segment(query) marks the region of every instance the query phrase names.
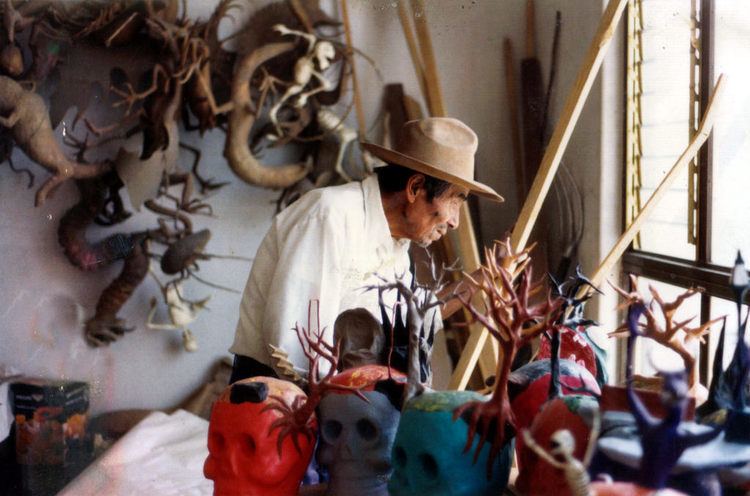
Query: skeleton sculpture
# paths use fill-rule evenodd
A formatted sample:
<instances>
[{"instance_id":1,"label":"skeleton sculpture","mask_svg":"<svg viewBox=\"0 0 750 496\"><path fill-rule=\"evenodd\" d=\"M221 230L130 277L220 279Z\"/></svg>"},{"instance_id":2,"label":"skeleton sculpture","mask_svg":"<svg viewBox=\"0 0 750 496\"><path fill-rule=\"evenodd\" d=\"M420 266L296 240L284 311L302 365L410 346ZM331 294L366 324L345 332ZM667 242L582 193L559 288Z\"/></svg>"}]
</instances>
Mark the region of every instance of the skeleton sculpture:
<instances>
[{"instance_id":1,"label":"skeleton sculpture","mask_svg":"<svg viewBox=\"0 0 750 496\"><path fill-rule=\"evenodd\" d=\"M583 461L576 459L574 455L575 447L575 439L569 430L563 429L554 432L550 438L552 448L549 452L537 443L529 431L524 429L522 433L525 444L541 458L551 465L563 471L572 496L587 496L591 494L589 487L590 479L586 469L593 455L599 428L599 417L595 416L595 421Z\"/></svg>"},{"instance_id":2,"label":"skeleton sculpture","mask_svg":"<svg viewBox=\"0 0 750 496\"><path fill-rule=\"evenodd\" d=\"M157 306L157 302L156 298L152 298L151 303L151 308L148 315L146 324L149 329L164 330L177 330L181 331L182 341L184 349L189 352L197 351L198 347L197 343L192 333L187 326L195 320L198 312L205 308L210 296L198 301L193 302L185 299L181 296L182 285L180 280L161 287L161 291L164 301L167 306L170 323L166 324L160 324L153 321Z\"/></svg>"},{"instance_id":3,"label":"skeleton sculpture","mask_svg":"<svg viewBox=\"0 0 750 496\"><path fill-rule=\"evenodd\" d=\"M217 400L212 410L208 435L208 446L209 454L204 465L204 476L214 481L214 496L296 496L305 471L312 457L315 440L300 432L282 434L272 427L282 417L277 408L270 407L281 403L288 407L305 396L301 389L289 382L267 377L256 377L239 381L228 387ZM313 416L309 421L312 428L317 427Z\"/></svg>"},{"instance_id":4,"label":"skeleton sculpture","mask_svg":"<svg viewBox=\"0 0 750 496\"><path fill-rule=\"evenodd\" d=\"M542 460L563 472L572 496L656 496L684 496L683 493L670 489L666 489L656 492L649 488L640 487L635 484L625 482L599 481L591 483L587 468L594 450L597 433L592 432L583 461L579 461L574 455L575 447L575 439L568 430L563 429L555 432L550 439L552 447L549 451L537 444L527 429L522 431L523 438L527 446L535 452ZM597 432L599 427L598 418L595 427ZM546 492L541 494L559 494Z\"/></svg>"},{"instance_id":5,"label":"skeleton sculpture","mask_svg":"<svg viewBox=\"0 0 750 496\"><path fill-rule=\"evenodd\" d=\"M309 97L321 92L331 90L335 85L322 74L329 66L335 55L335 49L330 42L319 40L312 34L290 29L282 24L276 24L273 29L282 35L293 35L304 39L308 44L308 48L304 56L297 60L294 67L294 82L271 108L269 112L269 117L275 128L277 134L270 138L275 139L281 138L283 132L277 117L278 112L287 100L295 96L297 97L292 106L296 109L301 109L306 105ZM303 91L312 81L314 77L321 85L307 91ZM318 67L316 71L316 62Z\"/></svg>"}]
</instances>

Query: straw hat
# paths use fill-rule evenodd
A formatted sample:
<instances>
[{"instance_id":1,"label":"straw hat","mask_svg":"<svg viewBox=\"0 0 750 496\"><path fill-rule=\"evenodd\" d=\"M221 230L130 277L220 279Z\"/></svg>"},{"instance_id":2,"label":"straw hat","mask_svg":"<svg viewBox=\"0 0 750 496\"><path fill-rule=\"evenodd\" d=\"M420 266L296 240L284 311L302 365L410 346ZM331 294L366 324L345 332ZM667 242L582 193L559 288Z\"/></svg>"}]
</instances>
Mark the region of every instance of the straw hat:
<instances>
[{"instance_id":1,"label":"straw hat","mask_svg":"<svg viewBox=\"0 0 750 496\"><path fill-rule=\"evenodd\" d=\"M478 144L477 136L470 128L457 119L437 117L410 121L404 124L394 148L391 149L371 143L363 143L364 148L383 161L403 166L413 170L469 189L472 193L499 202L505 201L498 193L488 186L474 180L474 157Z\"/></svg>"}]
</instances>

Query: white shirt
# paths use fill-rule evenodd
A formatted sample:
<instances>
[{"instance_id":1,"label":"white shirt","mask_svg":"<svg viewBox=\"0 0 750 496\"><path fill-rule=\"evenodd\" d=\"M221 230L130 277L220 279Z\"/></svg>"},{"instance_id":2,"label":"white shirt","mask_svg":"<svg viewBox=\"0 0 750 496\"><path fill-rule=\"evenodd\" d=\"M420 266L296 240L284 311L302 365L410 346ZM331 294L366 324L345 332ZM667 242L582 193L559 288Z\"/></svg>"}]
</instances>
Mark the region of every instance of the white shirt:
<instances>
[{"instance_id":1,"label":"white shirt","mask_svg":"<svg viewBox=\"0 0 750 496\"><path fill-rule=\"evenodd\" d=\"M365 291L364 287L383 283L376 275L392 280L400 276L410 282L408 241L392 238L383 208L376 175L372 175L365 180L311 191L276 216L257 253L243 294L235 339L230 352L251 357L271 367L277 366L270 356L269 344L283 348L297 371L307 371L308 363L293 329L296 323L307 328L309 300L319 300L321 328L325 327L324 336L327 342L333 342L333 323L341 311L358 307L366 308L380 321L377 290ZM396 291L384 294L385 303L391 307L396 300ZM327 363L321 363L321 373L328 369ZM311 324L316 329L314 311Z\"/></svg>"}]
</instances>

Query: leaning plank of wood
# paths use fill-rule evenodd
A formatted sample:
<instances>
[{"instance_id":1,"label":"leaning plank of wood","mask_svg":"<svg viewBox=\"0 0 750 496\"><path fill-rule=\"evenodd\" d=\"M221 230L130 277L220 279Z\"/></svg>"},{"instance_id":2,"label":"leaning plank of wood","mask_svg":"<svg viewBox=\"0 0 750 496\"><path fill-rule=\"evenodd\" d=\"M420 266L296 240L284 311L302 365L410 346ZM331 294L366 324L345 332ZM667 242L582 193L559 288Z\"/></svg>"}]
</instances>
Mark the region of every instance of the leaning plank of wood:
<instances>
[{"instance_id":1,"label":"leaning plank of wood","mask_svg":"<svg viewBox=\"0 0 750 496\"><path fill-rule=\"evenodd\" d=\"M353 52L353 46L347 0L341 0L342 15L345 33L346 47L350 54L351 73L352 77L353 100L355 105L356 116L358 125L358 130L360 134L360 140L366 140L366 125L360 90L357 76L356 65L356 61Z\"/></svg>"},{"instance_id":2,"label":"leaning plank of wood","mask_svg":"<svg viewBox=\"0 0 750 496\"><path fill-rule=\"evenodd\" d=\"M412 11L413 15L415 30L419 44L424 70L424 77L427 94L426 93L430 114L437 117L445 117L446 113L442 96L442 92L438 76L436 62L430 36L426 15L425 4L424 0L411 0Z\"/></svg>"},{"instance_id":3,"label":"leaning plank of wood","mask_svg":"<svg viewBox=\"0 0 750 496\"><path fill-rule=\"evenodd\" d=\"M506 91L507 109L511 131L511 140L514 166L516 173L516 193L518 203L522 202L526 195L526 180L523 162L522 149L519 120L518 99L516 84L515 64L511 40L505 37L503 46L504 56L504 67L506 79Z\"/></svg>"},{"instance_id":4,"label":"leaning plank of wood","mask_svg":"<svg viewBox=\"0 0 750 496\"><path fill-rule=\"evenodd\" d=\"M398 11L399 17L407 44L417 80L424 100L429 104L427 89L425 85L425 77L424 66L414 34L412 30L407 9L405 2L401 1L398 5Z\"/></svg>"},{"instance_id":5,"label":"leaning plank of wood","mask_svg":"<svg viewBox=\"0 0 750 496\"><path fill-rule=\"evenodd\" d=\"M578 118L605 56L618 22L627 4L627 0L610 0L574 85L568 97L560 119L557 124L550 142L547 147L538 171L511 235L511 244L514 252L523 251L558 167ZM488 332L484 329L481 336L471 336L455 370L450 385L451 389L464 389L476 363L478 353L472 346L482 346Z\"/></svg>"}]
</instances>

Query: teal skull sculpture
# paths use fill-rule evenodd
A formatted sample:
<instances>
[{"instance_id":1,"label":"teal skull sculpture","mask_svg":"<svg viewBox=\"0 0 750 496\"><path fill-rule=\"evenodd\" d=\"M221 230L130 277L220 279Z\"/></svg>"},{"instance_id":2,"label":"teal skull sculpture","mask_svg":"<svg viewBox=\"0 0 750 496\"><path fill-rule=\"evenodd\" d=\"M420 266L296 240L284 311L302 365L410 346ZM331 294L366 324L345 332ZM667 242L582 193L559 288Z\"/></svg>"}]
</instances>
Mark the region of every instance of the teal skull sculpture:
<instances>
[{"instance_id":1,"label":"teal skull sculpture","mask_svg":"<svg viewBox=\"0 0 750 496\"><path fill-rule=\"evenodd\" d=\"M464 453L468 432L468 424L462 419L452 420L453 410L466 402L485 399L477 393L468 391L445 391L425 393L410 400L403 409L393 448L392 460L394 472L388 486L391 496L497 496L507 484L511 460L512 442L505 444L493 467L491 478L487 478L487 460L490 448L489 443L484 446L478 459L473 463L474 452L479 439L476 434L472 449Z\"/></svg>"}]
</instances>

